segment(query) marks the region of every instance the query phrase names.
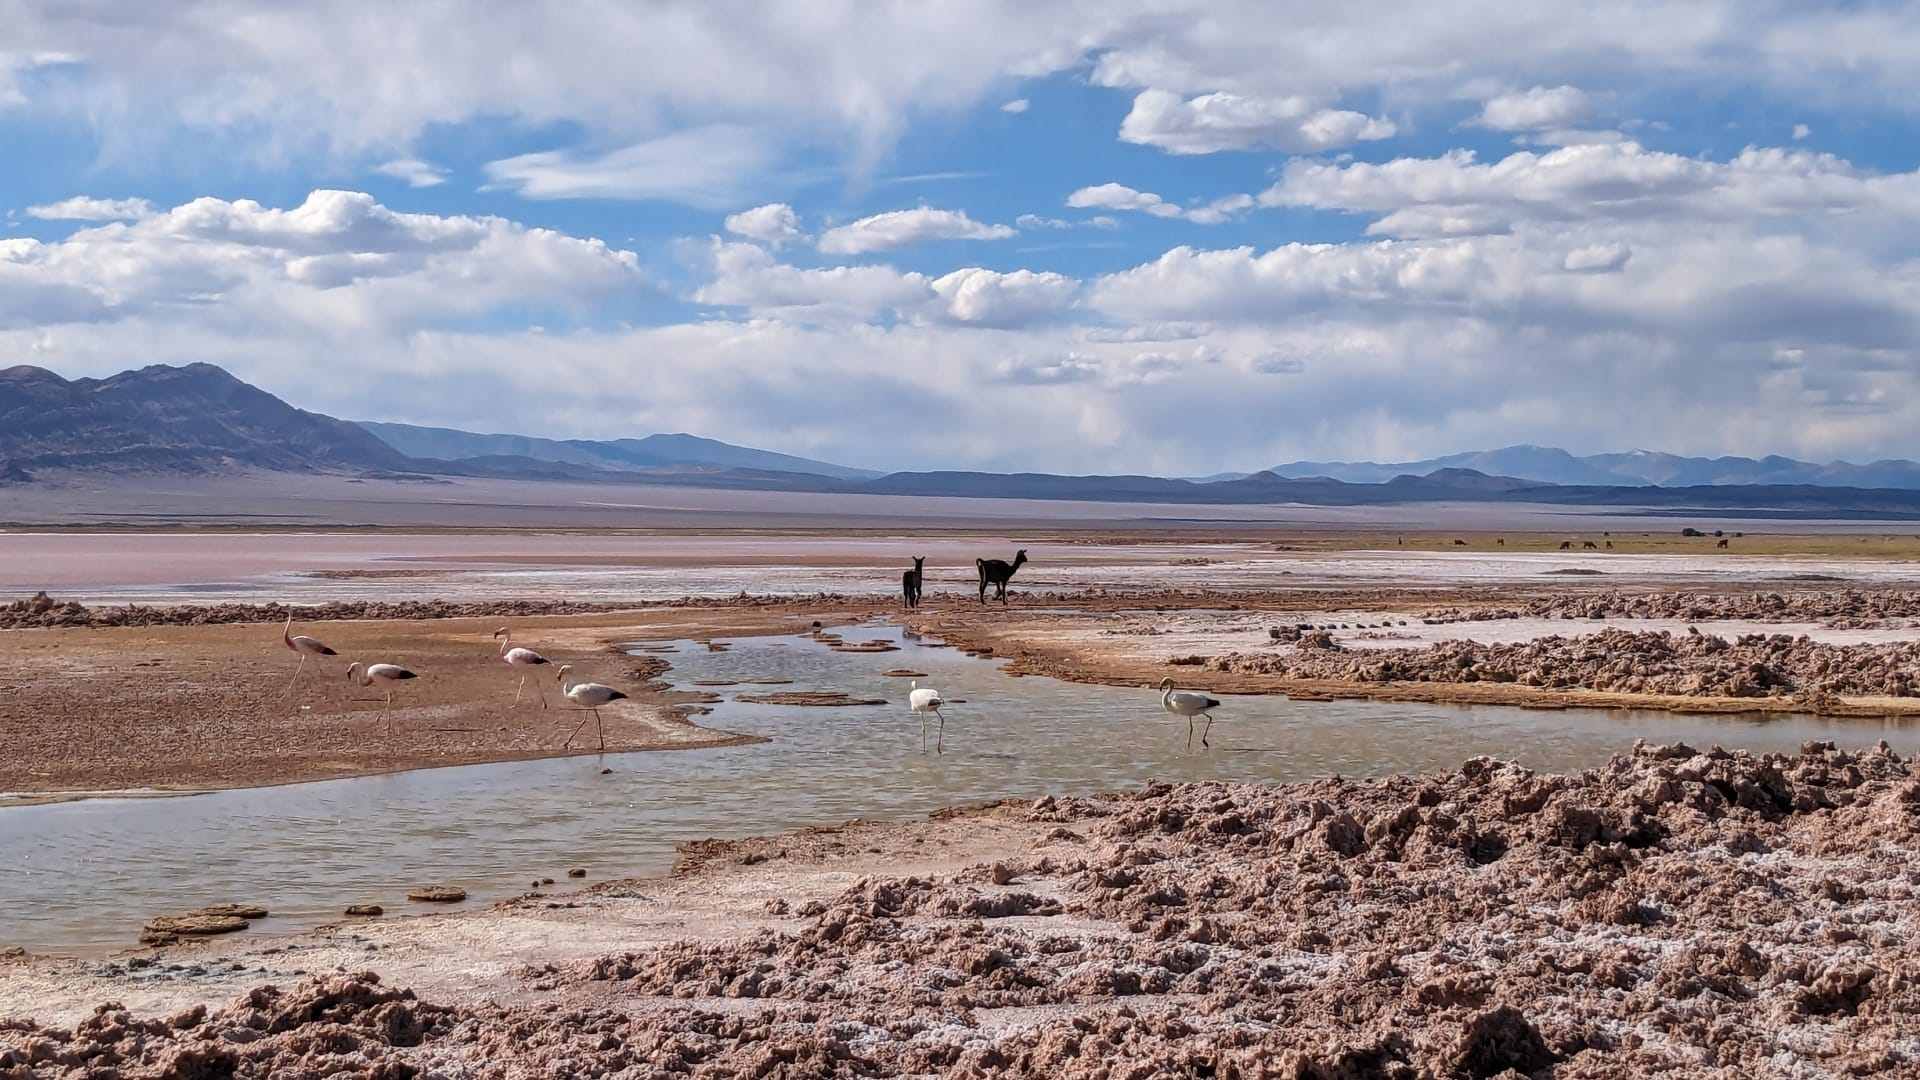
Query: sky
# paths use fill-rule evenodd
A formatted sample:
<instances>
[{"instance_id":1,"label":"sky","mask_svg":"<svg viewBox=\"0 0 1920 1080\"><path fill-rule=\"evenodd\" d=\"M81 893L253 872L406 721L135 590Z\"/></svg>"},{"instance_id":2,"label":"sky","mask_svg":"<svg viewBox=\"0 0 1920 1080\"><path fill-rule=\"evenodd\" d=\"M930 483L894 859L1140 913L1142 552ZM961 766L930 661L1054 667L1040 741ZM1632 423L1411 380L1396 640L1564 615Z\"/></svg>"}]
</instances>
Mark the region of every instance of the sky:
<instances>
[{"instance_id":1,"label":"sky","mask_svg":"<svg viewBox=\"0 0 1920 1080\"><path fill-rule=\"evenodd\" d=\"M564 438L616 438L677 431L869 468L1207 475L1302 459L1401 460L1515 444L1833 459L1920 458L1920 3L1436 1L1340 5L1253 0L511 2L0 0L0 361L92 377L153 363L213 362L299 406L337 416Z\"/></svg>"}]
</instances>

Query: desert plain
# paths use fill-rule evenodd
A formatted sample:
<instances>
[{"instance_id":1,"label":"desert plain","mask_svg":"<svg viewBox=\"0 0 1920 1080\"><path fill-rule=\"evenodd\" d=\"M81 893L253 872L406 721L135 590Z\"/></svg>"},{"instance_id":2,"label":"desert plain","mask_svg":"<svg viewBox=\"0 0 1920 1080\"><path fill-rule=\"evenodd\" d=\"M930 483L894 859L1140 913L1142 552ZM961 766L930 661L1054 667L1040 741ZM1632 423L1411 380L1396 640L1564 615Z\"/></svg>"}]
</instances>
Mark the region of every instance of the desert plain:
<instances>
[{"instance_id":1,"label":"desert plain","mask_svg":"<svg viewBox=\"0 0 1920 1080\"><path fill-rule=\"evenodd\" d=\"M28 815L132 805L161 818L219 791L283 791L419 770L578 764L576 783L645 766L668 803L675 769L709 754L774 754L790 733L865 715L907 725L902 689L871 710L743 704L740 679L687 679L698 659L788 641L829 673L846 638L898 643L899 654L848 656L876 666L941 648L979 658L982 697L1115 692L1164 736L1144 772L1191 759L1206 770L1097 790L1014 790L878 820L779 820L751 835L686 840L669 874L596 861L590 881L508 881L457 911L395 901L422 874L399 858L386 914L275 923L148 947L46 942L0 954L1 1076L284 1075L1893 1076L1919 1068L1920 775L1911 764L1920 675L1920 541L1889 523L1742 523L1726 549L1665 519L1472 521L1167 523L1116 514L1111 520L805 522L805 526L485 529L430 522L380 528L116 526L0 533L0 833L30 862ZM1308 718L1358 701L1462 726L1488 716L1579 714L1591 739L1574 750L1451 733L1473 750L1411 775L1378 765L1272 783L1254 762L1299 740L1367 739ZM629 695L604 710L604 754L544 667L521 702L492 632L505 625L521 643ZM967 715L954 708L943 755L920 755L916 728L886 751L901 768L995 770L1045 749L1013 732L986 747ZM1162 677L1221 697L1214 746L1181 748L1185 722L1158 713ZM1610 715L1727 718L1722 746L1648 741ZM1004 605L978 602L971 559L1029 552ZM422 676L386 695L343 678L350 660L404 662ZM341 653L302 670L280 641L286 617ZM913 554L929 557L924 602L903 611L898 576ZM776 731L730 730L757 709L796 717ZM0 914L0 948L27 936ZM327 866L310 865L307 887L326 894ZM1782 744L1809 723L1821 738Z\"/></svg>"}]
</instances>

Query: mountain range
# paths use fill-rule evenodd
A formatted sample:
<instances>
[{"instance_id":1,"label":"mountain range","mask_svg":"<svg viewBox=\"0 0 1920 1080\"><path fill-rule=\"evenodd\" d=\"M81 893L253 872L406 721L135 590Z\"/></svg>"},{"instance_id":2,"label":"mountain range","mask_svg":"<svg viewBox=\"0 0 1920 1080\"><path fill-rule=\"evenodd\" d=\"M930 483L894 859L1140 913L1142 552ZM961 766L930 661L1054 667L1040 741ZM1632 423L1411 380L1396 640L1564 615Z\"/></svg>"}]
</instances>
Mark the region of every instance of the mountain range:
<instances>
[{"instance_id":1,"label":"mountain range","mask_svg":"<svg viewBox=\"0 0 1920 1080\"><path fill-rule=\"evenodd\" d=\"M884 474L682 434L605 441L557 440L372 422L354 423L300 410L208 363L178 367L154 365L103 379L65 379L45 369L21 365L0 371L0 485L92 474L212 473L247 469L394 478L459 476L850 493L1165 503L1359 505L1436 501L1544 503L1588 507L1633 506L1661 511L1870 518L1920 518L1920 466L1904 461L1815 465L1784 458L1689 458L1641 452L1577 457L1559 449L1523 446L1398 464L1298 462L1247 475L1192 480L1149 476L1073 476L947 471Z\"/></svg>"},{"instance_id":2,"label":"mountain range","mask_svg":"<svg viewBox=\"0 0 1920 1080\"><path fill-rule=\"evenodd\" d=\"M1395 463L1297 461L1275 466L1268 471L1290 478L1323 477L1357 483L1381 483L1400 475L1427 475L1437 469L1457 468L1557 485L1656 485L1666 487L1722 485L1801 485L1920 489L1920 464L1904 460L1881 460L1862 465L1841 461L1818 464L1782 457L1688 457L1643 450L1578 457L1560 448L1520 445L1493 450L1464 452L1425 460ZM1233 473L1219 478L1237 478Z\"/></svg>"}]
</instances>

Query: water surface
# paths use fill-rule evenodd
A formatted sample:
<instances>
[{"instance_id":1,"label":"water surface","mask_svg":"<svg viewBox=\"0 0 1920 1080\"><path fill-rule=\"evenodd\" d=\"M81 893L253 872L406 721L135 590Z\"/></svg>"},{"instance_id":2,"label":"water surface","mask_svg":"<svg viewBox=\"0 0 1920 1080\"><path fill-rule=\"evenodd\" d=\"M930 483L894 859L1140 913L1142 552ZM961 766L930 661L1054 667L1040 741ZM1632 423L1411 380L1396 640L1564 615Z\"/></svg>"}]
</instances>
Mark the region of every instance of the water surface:
<instances>
[{"instance_id":1,"label":"water surface","mask_svg":"<svg viewBox=\"0 0 1920 1080\"><path fill-rule=\"evenodd\" d=\"M999 665L903 639L901 652L838 654L807 638L755 638L718 653L687 642L669 656L675 681L789 678L792 684L714 688L728 697L702 723L768 737L766 744L700 750L622 754L460 767L165 799L108 799L0 809L0 944L86 954L131 947L145 918L211 903L243 900L273 909L260 931L295 929L336 918L348 903L378 902L391 913L427 910L403 899L410 883L459 883L479 902L524 891L531 880L586 866L591 880L665 872L683 840L771 833L853 818L899 818L970 800L1113 791L1156 780L1221 779L1284 782L1341 774L1351 777L1448 769L1484 753L1549 771L1593 767L1639 738L1789 752L1810 738L1864 746L1884 737L1904 754L1920 749L1920 733L1895 721L1848 721L1779 715L1723 717L1601 710L1544 710L1356 701L1297 703L1278 697L1227 697L1207 750L1186 748L1187 722L1162 713L1156 691L1007 677ZM893 667L920 670L949 700L944 754L922 754L920 722L905 707L908 680L880 674ZM832 689L891 703L855 709L739 704L737 693ZM878 623L844 630L847 639L900 638L899 627Z\"/></svg>"}]
</instances>

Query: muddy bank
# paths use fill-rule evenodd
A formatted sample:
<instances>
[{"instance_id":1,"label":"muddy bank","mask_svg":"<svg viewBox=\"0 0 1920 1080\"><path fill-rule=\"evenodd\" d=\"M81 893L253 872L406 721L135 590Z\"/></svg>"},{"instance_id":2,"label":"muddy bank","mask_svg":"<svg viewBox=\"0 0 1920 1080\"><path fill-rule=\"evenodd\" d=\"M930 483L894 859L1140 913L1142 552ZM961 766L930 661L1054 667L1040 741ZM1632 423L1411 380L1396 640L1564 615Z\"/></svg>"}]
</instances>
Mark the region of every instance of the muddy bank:
<instances>
[{"instance_id":1,"label":"muddy bank","mask_svg":"<svg viewBox=\"0 0 1920 1080\"><path fill-rule=\"evenodd\" d=\"M1814 743L1790 757L1647 746L1579 776L1544 775L1484 758L1446 774L1278 787L1202 784L944 813L928 824L823 830L755 841L704 844L672 882L613 882L576 900L612 938L628 909L762 897L762 918L683 931L595 956L530 960L466 996L447 987L416 996L390 978L336 974L243 993L222 1009L180 1007L152 1020L108 1004L74 1027L0 1021L0 1076L179 1075L188 1072L487 1076L618 1073L635 1076L846 1075L1070 1076L1171 1075L1365 1077L1898 1075L1920 1065L1920 771L1883 748L1856 753ZM742 881L794 882L874 848L906 863L942 829L974 838L998 831L1020 839L1001 856L953 870L906 875L871 872L829 891L743 893ZM471 919L533 919L530 900Z\"/></svg>"},{"instance_id":2,"label":"muddy bank","mask_svg":"<svg viewBox=\"0 0 1920 1080\"><path fill-rule=\"evenodd\" d=\"M477 618L515 618L589 614L663 608L782 608L805 605L843 607L861 602L826 593L808 597L741 596L720 598L678 598L669 600L604 602L510 599L467 602L428 601L336 601L313 605L223 603L205 604L94 606L53 598L43 591L30 598L15 600L0 608L0 629L191 626L285 622L290 616L298 623L355 620L423 620Z\"/></svg>"},{"instance_id":3,"label":"muddy bank","mask_svg":"<svg viewBox=\"0 0 1920 1080\"><path fill-rule=\"evenodd\" d=\"M1609 628L1591 636L1542 638L1527 643L1499 644L1453 641L1419 649L1345 650L1323 631L1304 634L1290 652L1281 655L1239 654L1197 659L1202 669L1352 683L1509 683L1532 688L1593 690L1606 693L1725 698L1790 698L1814 708L1837 696L1914 698L1920 663L1920 642L1867 645L1833 645L1785 635L1743 635L1731 641L1711 634L1632 631Z\"/></svg>"}]
</instances>

